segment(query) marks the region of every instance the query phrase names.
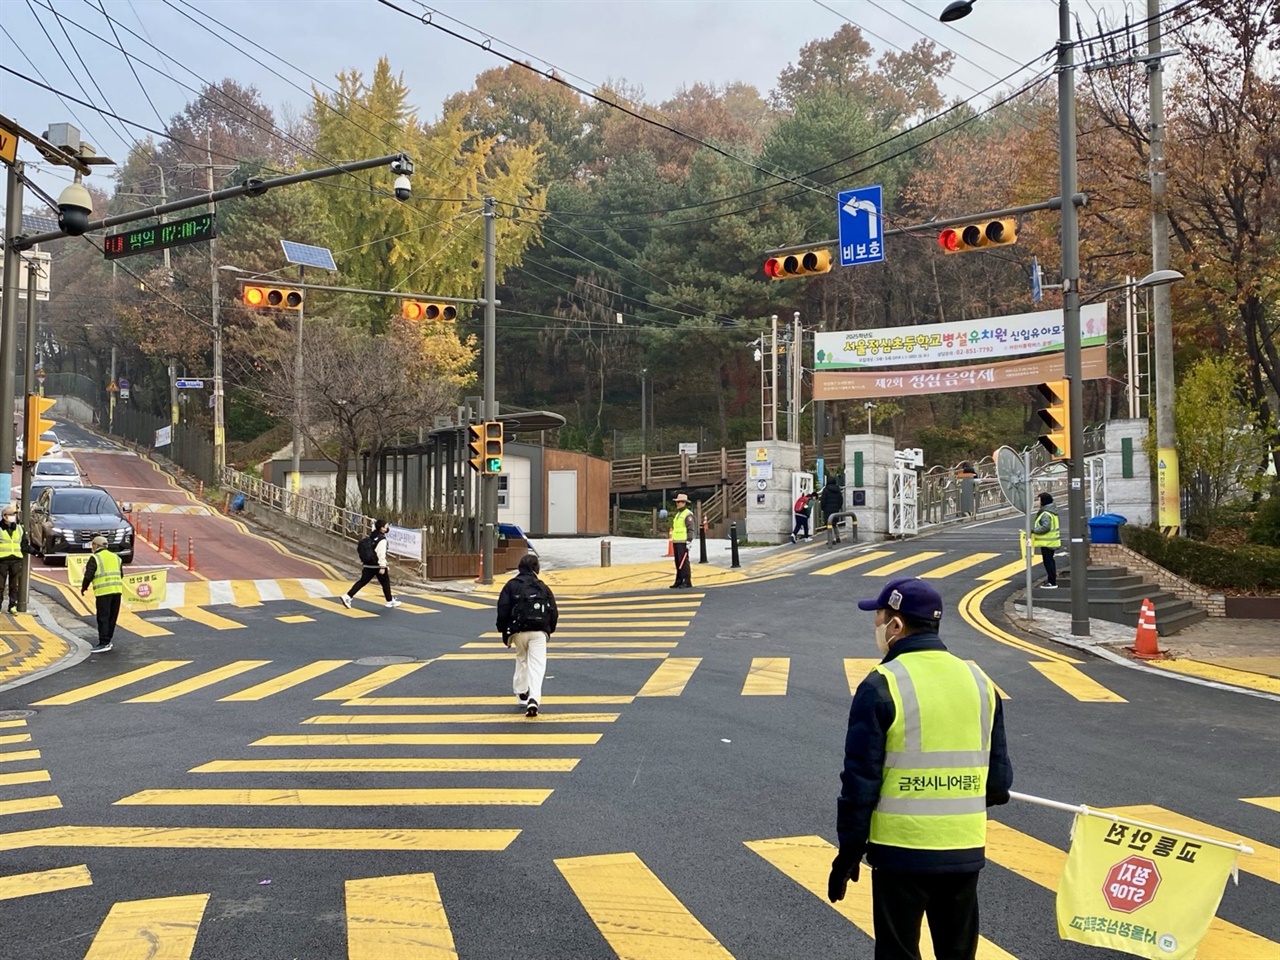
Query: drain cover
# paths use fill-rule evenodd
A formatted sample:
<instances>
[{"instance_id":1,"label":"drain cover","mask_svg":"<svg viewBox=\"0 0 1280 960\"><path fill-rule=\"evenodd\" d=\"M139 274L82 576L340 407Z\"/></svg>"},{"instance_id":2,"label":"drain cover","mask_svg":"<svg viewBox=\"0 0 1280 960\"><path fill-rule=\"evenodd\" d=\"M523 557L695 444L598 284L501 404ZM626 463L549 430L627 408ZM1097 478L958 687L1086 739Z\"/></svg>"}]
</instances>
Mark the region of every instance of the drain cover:
<instances>
[{"instance_id":1,"label":"drain cover","mask_svg":"<svg viewBox=\"0 0 1280 960\"><path fill-rule=\"evenodd\" d=\"M180 622L184 619L179 616L158 616L154 617L144 618L147 622L154 623L175 623Z\"/></svg>"},{"instance_id":2,"label":"drain cover","mask_svg":"<svg viewBox=\"0 0 1280 960\"><path fill-rule=\"evenodd\" d=\"M14 710L8 710L0 711L0 721L26 719L36 715L36 711L32 710L26 710L16 709Z\"/></svg>"},{"instance_id":3,"label":"drain cover","mask_svg":"<svg viewBox=\"0 0 1280 960\"><path fill-rule=\"evenodd\" d=\"M411 656L401 655L385 655L381 656L371 656L358 659L354 661L357 665L372 666L377 666L408 663L416 662L419 658Z\"/></svg>"},{"instance_id":4,"label":"drain cover","mask_svg":"<svg viewBox=\"0 0 1280 960\"><path fill-rule=\"evenodd\" d=\"M769 634L758 632L744 632L733 633L721 633L716 635L717 639L734 640L741 640L760 639L767 638Z\"/></svg>"}]
</instances>

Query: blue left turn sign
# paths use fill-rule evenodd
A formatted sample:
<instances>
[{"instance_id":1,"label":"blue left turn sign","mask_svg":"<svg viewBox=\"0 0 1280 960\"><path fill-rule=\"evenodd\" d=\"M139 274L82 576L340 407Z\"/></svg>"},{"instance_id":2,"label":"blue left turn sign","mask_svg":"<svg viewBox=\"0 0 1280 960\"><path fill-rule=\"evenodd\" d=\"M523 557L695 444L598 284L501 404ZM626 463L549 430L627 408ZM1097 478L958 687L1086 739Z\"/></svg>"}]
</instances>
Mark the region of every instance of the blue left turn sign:
<instances>
[{"instance_id":1,"label":"blue left turn sign","mask_svg":"<svg viewBox=\"0 0 1280 960\"><path fill-rule=\"evenodd\" d=\"M882 214L882 189L880 185L839 192L837 200L838 229L841 266L848 266L880 262L885 259Z\"/></svg>"}]
</instances>

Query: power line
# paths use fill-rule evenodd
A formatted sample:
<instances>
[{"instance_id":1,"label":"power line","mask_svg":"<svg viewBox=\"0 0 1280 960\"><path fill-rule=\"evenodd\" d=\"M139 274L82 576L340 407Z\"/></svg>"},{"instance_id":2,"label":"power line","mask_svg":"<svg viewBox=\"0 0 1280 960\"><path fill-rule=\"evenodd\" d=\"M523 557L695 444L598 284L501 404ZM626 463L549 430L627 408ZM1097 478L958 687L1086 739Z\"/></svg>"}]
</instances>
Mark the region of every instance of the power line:
<instances>
[{"instance_id":1,"label":"power line","mask_svg":"<svg viewBox=\"0 0 1280 960\"><path fill-rule=\"evenodd\" d=\"M139 87L161 126L167 132L168 128L145 86L140 79L132 60L125 49L115 28L115 23L107 14L105 7L104 0L98 0L99 7L111 30L113 36L125 60Z\"/></svg>"}]
</instances>

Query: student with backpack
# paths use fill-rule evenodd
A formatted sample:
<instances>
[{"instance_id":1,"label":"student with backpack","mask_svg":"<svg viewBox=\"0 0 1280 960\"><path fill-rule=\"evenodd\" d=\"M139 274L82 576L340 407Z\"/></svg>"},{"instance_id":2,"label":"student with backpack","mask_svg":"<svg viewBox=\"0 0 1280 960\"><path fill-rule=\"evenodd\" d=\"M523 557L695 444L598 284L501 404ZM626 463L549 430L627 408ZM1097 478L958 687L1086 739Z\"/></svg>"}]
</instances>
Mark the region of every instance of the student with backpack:
<instances>
[{"instance_id":1,"label":"student with backpack","mask_svg":"<svg viewBox=\"0 0 1280 960\"><path fill-rule=\"evenodd\" d=\"M386 607L393 608L401 605L401 601L393 598L387 563L387 547L386 534L389 526L385 520L377 519L370 533L357 543L357 553L362 566L362 575L340 598L345 608L351 608L353 599L362 588L376 577L382 588L384 594Z\"/></svg>"},{"instance_id":2,"label":"student with backpack","mask_svg":"<svg viewBox=\"0 0 1280 960\"><path fill-rule=\"evenodd\" d=\"M506 646L515 648L516 654L513 688L527 717L537 717L542 694L542 684L546 669L547 643L550 635L555 631L558 619L558 610L552 591L539 579L540 561L536 554L528 554L519 561L518 574L503 587L496 607L496 626Z\"/></svg>"}]
</instances>

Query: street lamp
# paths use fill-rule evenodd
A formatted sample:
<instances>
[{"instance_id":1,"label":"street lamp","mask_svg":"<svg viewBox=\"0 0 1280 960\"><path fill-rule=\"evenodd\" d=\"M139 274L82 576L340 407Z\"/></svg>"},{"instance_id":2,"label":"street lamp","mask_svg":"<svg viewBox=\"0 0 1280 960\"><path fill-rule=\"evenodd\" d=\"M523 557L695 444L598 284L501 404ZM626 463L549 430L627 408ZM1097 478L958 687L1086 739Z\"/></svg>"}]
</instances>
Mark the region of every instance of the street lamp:
<instances>
[{"instance_id":1,"label":"street lamp","mask_svg":"<svg viewBox=\"0 0 1280 960\"><path fill-rule=\"evenodd\" d=\"M1105 295L1123 290L1136 289L1149 289L1166 286L1184 279L1185 275L1176 270L1169 269L1155 271L1134 282L1109 286L1092 293L1081 301L1081 305L1087 305L1102 299Z\"/></svg>"}]
</instances>

